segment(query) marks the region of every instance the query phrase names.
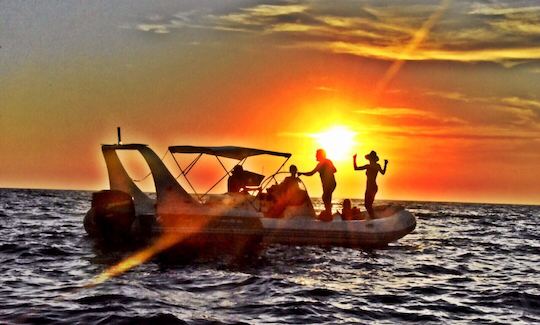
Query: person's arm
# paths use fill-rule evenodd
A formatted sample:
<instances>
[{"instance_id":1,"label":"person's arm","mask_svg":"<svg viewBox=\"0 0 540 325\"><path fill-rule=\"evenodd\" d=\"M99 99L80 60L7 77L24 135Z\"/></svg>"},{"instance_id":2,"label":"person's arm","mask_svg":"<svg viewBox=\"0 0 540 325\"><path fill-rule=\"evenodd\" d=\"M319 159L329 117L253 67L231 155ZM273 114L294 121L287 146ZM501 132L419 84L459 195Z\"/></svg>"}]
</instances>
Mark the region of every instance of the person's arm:
<instances>
[{"instance_id":1,"label":"person's arm","mask_svg":"<svg viewBox=\"0 0 540 325\"><path fill-rule=\"evenodd\" d=\"M361 166L357 166L357 160L356 162L357 154L354 154L353 157L353 162L354 170L363 170L367 169L367 167L368 165Z\"/></svg>"},{"instance_id":2,"label":"person's arm","mask_svg":"<svg viewBox=\"0 0 540 325\"><path fill-rule=\"evenodd\" d=\"M312 171L308 172L299 172L298 175L312 176L314 174L319 171L321 167L321 163L318 163L314 169Z\"/></svg>"},{"instance_id":3,"label":"person's arm","mask_svg":"<svg viewBox=\"0 0 540 325\"><path fill-rule=\"evenodd\" d=\"M379 169L382 175L384 175L386 173L388 162L388 160L385 160L384 163L384 168L381 168L379 164Z\"/></svg>"}]
</instances>

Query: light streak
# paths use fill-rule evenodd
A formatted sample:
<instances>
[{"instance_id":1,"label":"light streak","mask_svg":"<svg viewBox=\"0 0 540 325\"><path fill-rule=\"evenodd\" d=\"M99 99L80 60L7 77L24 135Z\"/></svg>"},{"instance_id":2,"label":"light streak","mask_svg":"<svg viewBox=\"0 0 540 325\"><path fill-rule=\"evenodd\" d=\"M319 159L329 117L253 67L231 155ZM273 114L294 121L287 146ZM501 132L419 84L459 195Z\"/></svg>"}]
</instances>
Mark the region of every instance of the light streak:
<instances>
[{"instance_id":1,"label":"light streak","mask_svg":"<svg viewBox=\"0 0 540 325\"><path fill-rule=\"evenodd\" d=\"M385 91L387 87L399 72L405 63L405 58L409 57L409 54L416 50L426 37L445 11L449 6L451 0L442 0L439 7L415 33L411 41L400 55L400 57L395 61L391 65L378 83L375 90L375 101L378 102L379 98Z\"/></svg>"},{"instance_id":2,"label":"light streak","mask_svg":"<svg viewBox=\"0 0 540 325\"><path fill-rule=\"evenodd\" d=\"M141 264L145 263L158 254L180 243L188 238L192 234L196 234L210 222L215 218L217 218L226 213L229 209L233 209L235 206L226 206L212 211L212 217L208 214L206 218L190 218L188 222L187 226L193 230L191 234L185 233L179 233L173 230L186 227L186 221L181 215L169 215L162 218L162 225L164 230L163 234L147 247L129 256L118 263L108 268L101 273L90 280L84 287L87 288L93 287L103 283L112 278L120 275ZM242 204L242 201L235 204Z\"/></svg>"},{"instance_id":3,"label":"light streak","mask_svg":"<svg viewBox=\"0 0 540 325\"><path fill-rule=\"evenodd\" d=\"M170 234L165 234L148 247L139 251L107 269L89 281L84 287L88 288L96 286L110 279L110 278L118 276L139 265L144 263L149 260L154 256L163 251L182 241L184 237L178 236L173 236L176 234L168 233Z\"/></svg>"}]
</instances>

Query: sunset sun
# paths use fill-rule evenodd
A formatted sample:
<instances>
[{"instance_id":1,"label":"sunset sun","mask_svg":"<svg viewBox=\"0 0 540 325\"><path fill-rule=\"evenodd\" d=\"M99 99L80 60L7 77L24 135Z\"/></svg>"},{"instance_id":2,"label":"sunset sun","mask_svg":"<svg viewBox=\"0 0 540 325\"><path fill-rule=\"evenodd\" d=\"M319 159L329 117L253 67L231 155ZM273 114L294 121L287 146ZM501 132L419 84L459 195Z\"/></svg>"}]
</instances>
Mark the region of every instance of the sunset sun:
<instances>
[{"instance_id":1,"label":"sunset sun","mask_svg":"<svg viewBox=\"0 0 540 325\"><path fill-rule=\"evenodd\" d=\"M319 133L314 134L314 137L317 141L318 145L326 151L328 158L335 160L345 160L350 156L356 143L355 140L356 132L355 132L344 126L335 126Z\"/></svg>"}]
</instances>

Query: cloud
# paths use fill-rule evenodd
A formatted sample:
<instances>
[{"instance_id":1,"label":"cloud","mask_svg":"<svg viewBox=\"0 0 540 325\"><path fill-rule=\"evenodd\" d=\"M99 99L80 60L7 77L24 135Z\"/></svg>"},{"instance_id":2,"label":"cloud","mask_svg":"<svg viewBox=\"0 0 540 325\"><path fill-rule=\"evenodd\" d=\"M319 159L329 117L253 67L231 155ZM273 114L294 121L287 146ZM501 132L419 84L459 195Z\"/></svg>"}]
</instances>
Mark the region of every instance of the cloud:
<instances>
[{"instance_id":1,"label":"cloud","mask_svg":"<svg viewBox=\"0 0 540 325\"><path fill-rule=\"evenodd\" d=\"M468 103L485 104L499 105L504 105L512 107L540 112L540 99L529 97L521 97L517 96L507 97L498 97L494 96L488 97L479 97L469 96L461 92L449 91L445 92L441 91L426 90L422 92L424 95L436 97Z\"/></svg>"},{"instance_id":2,"label":"cloud","mask_svg":"<svg viewBox=\"0 0 540 325\"><path fill-rule=\"evenodd\" d=\"M268 17L276 17L289 14L296 13L304 12L308 7L305 5L290 4L278 5L269 5L263 4L253 7L244 9L246 12L251 14L251 16Z\"/></svg>"},{"instance_id":3,"label":"cloud","mask_svg":"<svg viewBox=\"0 0 540 325\"><path fill-rule=\"evenodd\" d=\"M145 32L149 32L157 34L166 34L170 33L170 27L172 27L165 24L138 24L136 27L137 30Z\"/></svg>"},{"instance_id":4,"label":"cloud","mask_svg":"<svg viewBox=\"0 0 540 325\"><path fill-rule=\"evenodd\" d=\"M327 92L334 93L339 91L339 90L335 88L322 85L321 86L317 86L315 89L322 92Z\"/></svg>"},{"instance_id":5,"label":"cloud","mask_svg":"<svg viewBox=\"0 0 540 325\"><path fill-rule=\"evenodd\" d=\"M416 138L420 137L423 138L446 139L476 140L499 140L503 141L526 140L540 140L540 135L528 133L520 134L511 133L507 130L492 130L489 132L478 132L478 130L472 130L469 132L424 132L415 130L413 131L401 131L398 130L394 131L384 131L380 133L390 136L396 136L410 138Z\"/></svg>"},{"instance_id":6,"label":"cloud","mask_svg":"<svg viewBox=\"0 0 540 325\"><path fill-rule=\"evenodd\" d=\"M472 62L496 62L507 65L516 62L531 60L540 60L540 6L512 7L510 1L492 5L453 1L446 12L442 10L448 1L432 4L414 1L392 6L371 1L358 2L357 16L330 14L327 7L322 6L320 1L310 1L303 5L260 5L249 8L243 8L234 13L216 18L215 24L223 24L240 29L255 29L266 34L280 35L287 32L289 41L293 46L310 48L325 51L386 60L422 61L426 60ZM408 50L411 41L418 37L419 30L429 22L429 25L417 46Z\"/></svg>"},{"instance_id":7,"label":"cloud","mask_svg":"<svg viewBox=\"0 0 540 325\"><path fill-rule=\"evenodd\" d=\"M484 124L471 122L464 119L420 109L406 108L395 108L385 107L357 110L356 112L364 116L363 120L366 121L365 116L372 115L377 117L376 122L371 121L363 127L375 133L389 136L430 138L437 139L490 140L503 141L526 140L536 141L540 140L540 123L538 113L528 107L532 105L536 107L539 103L535 101L531 102L515 98L508 98L507 100L517 105L522 105L528 108L505 105L501 100L499 105L493 105L488 108L494 115L507 116L503 123L491 124Z\"/></svg>"},{"instance_id":8,"label":"cloud","mask_svg":"<svg viewBox=\"0 0 540 325\"><path fill-rule=\"evenodd\" d=\"M534 109L540 111L540 100L526 98L514 97L516 96L512 97L507 97L502 99L502 102L509 104L515 107L523 108L528 109Z\"/></svg>"},{"instance_id":9,"label":"cloud","mask_svg":"<svg viewBox=\"0 0 540 325\"><path fill-rule=\"evenodd\" d=\"M464 108L471 107L471 109L465 109L461 111L472 113L479 112L483 112L480 117L484 124L491 124L493 120L499 125L512 125L527 129L540 131L540 100L533 97L524 97L514 96L510 97L498 96L489 96L483 97L467 95L463 93L452 91L445 92L441 91L423 90L421 92L426 96L434 97L453 102L459 102L458 106ZM477 119L474 123L481 123Z\"/></svg>"},{"instance_id":10,"label":"cloud","mask_svg":"<svg viewBox=\"0 0 540 325\"><path fill-rule=\"evenodd\" d=\"M540 100L532 99L528 98L512 97L508 97L501 100L502 104L500 108L507 112L512 113L515 117L514 124L519 125L540 125Z\"/></svg>"},{"instance_id":11,"label":"cloud","mask_svg":"<svg viewBox=\"0 0 540 325\"><path fill-rule=\"evenodd\" d=\"M475 18L484 23L486 27L484 30L491 32L499 44L504 47L521 48L523 44L539 44L540 40L540 6L531 6L530 3L524 3L519 0L514 2L508 2L496 3L491 5L479 4L473 4L472 9L469 13L470 16Z\"/></svg>"},{"instance_id":12,"label":"cloud","mask_svg":"<svg viewBox=\"0 0 540 325\"><path fill-rule=\"evenodd\" d=\"M148 15L134 25L136 30L157 34L161 34L195 28L226 32L252 33L257 37L274 37L282 47L305 48L328 52L393 61L398 60L413 61L495 62L508 66L519 62L540 61L540 5L533 6L530 2L505 0L493 2L452 1L447 0L428 3L418 0L388 3L377 1L334 1L313 0L266 4L257 3L240 7L230 7L176 13L168 17L157 15ZM416 39L421 39L413 48L409 45Z\"/></svg>"},{"instance_id":13,"label":"cloud","mask_svg":"<svg viewBox=\"0 0 540 325\"><path fill-rule=\"evenodd\" d=\"M513 1L513 2L490 4L474 3L470 12L470 14L474 14L490 16L505 16L526 15L530 14L537 15L540 11L540 6L530 6L529 3L521 1ZM521 2L522 6L513 7L509 4L519 5Z\"/></svg>"},{"instance_id":14,"label":"cloud","mask_svg":"<svg viewBox=\"0 0 540 325\"><path fill-rule=\"evenodd\" d=\"M209 27L199 20L205 15L205 11L189 10L191 11L179 12L171 15L153 14L149 14L139 18L140 22L125 23L121 24L119 28L145 32L151 34L167 34L187 28L200 28L205 29Z\"/></svg>"},{"instance_id":15,"label":"cloud","mask_svg":"<svg viewBox=\"0 0 540 325\"><path fill-rule=\"evenodd\" d=\"M308 47L326 49L333 52L386 60L423 61L429 60L444 61L471 62L491 62L504 63L507 61L519 61L540 60L540 45L525 46L521 48L491 48L464 50L424 49L417 49L413 52L403 52L403 48L399 46L391 46L383 47L362 43L340 42L331 42L327 43L304 43Z\"/></svg>"},{"instance_id":16,"label":"cloud","mask_svg":"<svg viewBox=\"0 0 540 325\"><path fill-rule=\"evenodd\" d=\"M479 120L471 119L467 113L459 115L463 110L452 110L445 113L436 111L431 108L397 107L378 107L358 108L352 111L358 118L351 116L349 127L358 134L369 137L373 135L389 137L422 138L430 138L436 140L495 141L499 142L516 141L532 141L536 142L540 140L540 119L537 113L540 106L540 101L517 97L498 98L492 97L466 99L466 95L456 92L431 92L429 96L435 96L454 101L463 101L476 107L482 106L484 108L478 112ZM310 133L289 130L277 134L282 137L298 137L305 138L310 137ZM489 121L486 117L493 117L496 122ZM354 121L360 121L355 126Z\"/></svg>"},{"instance_id":17,"label":"cloud","mask_svg":"<svg viewBox=\"0 0 540 325\"><path fill-rule=\"evenodd\" d=\"M439 129L443 127L451 127L467 125L468 123L465 121L456 117L446 116L425 110L412 108L392 107L372 107L354 110L354 113L362 115L364 120L367 117L373 117L375 122L381 125L394 126L402 126L413 127L417 129Z\"/></svg>"},{"instance_id":18,"label":"cloud","mask_svg":"<svg viewBox=\"0 0 540 325\"><path fill-rule=\"evenodd\" d=\"M375 107L373 108L367 108L355 110L354 112L360 114L364 114L378 116L396 116L403 117L412 116L429 117L433 117L436 115L432 112L416 109L411 108L391 107Z\"/></svg>"},{"instance_id":19,"label":"cloud","mask_svg":"<svg viewBox=\"0 0 540 325\"><path fill-rule=\"evenodd\" d=\"M441 98L451 100L466 102L470 102L471 101L471 97L466 95L463 93L455 91L445 91L425 90L421 90L425 97L426 96L438 97Z\"/></svg>"}]
</instances>

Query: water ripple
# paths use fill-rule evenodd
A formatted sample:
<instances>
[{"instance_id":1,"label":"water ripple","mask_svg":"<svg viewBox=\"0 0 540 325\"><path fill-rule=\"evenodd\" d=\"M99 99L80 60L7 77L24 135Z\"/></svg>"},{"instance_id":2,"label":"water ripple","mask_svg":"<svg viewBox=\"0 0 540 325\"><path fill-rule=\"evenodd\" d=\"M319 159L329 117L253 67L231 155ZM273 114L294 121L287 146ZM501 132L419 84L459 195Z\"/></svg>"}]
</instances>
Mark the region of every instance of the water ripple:
<instances>
[{"instance_id":1,"label":"water ripple","mask_svg":"<svg viewBox=\"0 0 540 325\"><path fill-rule=\"evenodd\" d=\"M89 207L91 193L79 191L0 190L0 323L87 324L189 324L316 323L339 324L362 323L536 323L540 322L540 256L540 207L526 206L419 202L401 202L418 217L418 226L414 232L385 249L375 251L335 248L272 246L259 258L242 265L231 265L225 260L196 261L185 265L165 265L153 262L142 265L123 275L94 288L83 288L88 280L129 252L106 252L88 240L81 225L84 214Z\"/></svg>"}]
</instances>

